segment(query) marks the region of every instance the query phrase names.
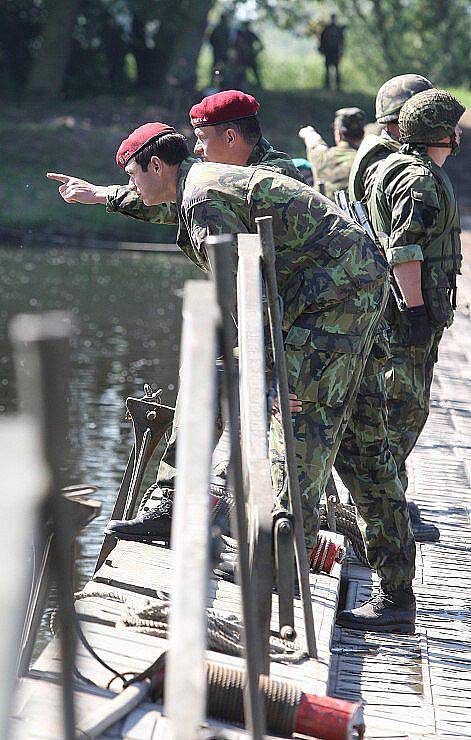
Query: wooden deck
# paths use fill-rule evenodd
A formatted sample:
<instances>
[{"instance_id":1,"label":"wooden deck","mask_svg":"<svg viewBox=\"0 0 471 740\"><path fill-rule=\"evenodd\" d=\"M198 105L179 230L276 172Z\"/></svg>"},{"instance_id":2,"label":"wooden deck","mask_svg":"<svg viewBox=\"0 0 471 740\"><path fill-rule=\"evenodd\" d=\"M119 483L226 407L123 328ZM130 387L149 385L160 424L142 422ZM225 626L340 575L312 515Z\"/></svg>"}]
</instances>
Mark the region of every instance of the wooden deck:
<instances>
[{"instance_id":1,"label":"wooden deck","mask_svg":"<svg viewBox=\"0 0 471 740\"><path fill-rule=\"evenodd\" d=\"M172 551L161 547L121 541L83 591L103 593L103 597L98 596L77 602L77 608L85 635L92 646L109 664L120 672L140 672L152 663L166 647L166 640L114 626L122 613L123 605L105 598L108 593L115 593L141 603L151 600L156 590L170 591L172 576ZM310 576L319 661L305 660L298 664L272 663L271 675L297 682L307 693L326 694L329 675L331 634L333 630L339 587L340 565L336 564L332 576ZM32 737L57 738L60 725L59 694L55 684L59 666L57 641L52 641L34 665L35 678L25 680L17 700L14 737ZM78 652L78 668L83 675L92 679L104 690L96 692L85 687L80 692L78 700L78 717L83 719L104 702L108 702L113 693L105 690L113 675L95 661L80 644ZM149 704L138 709L108 732L104 737L119 737L143 740L160 737L165 723L155 705ZM225 614L241 615L239 588L235 585L215 578L210 585L208 605ZM210 651L207 657L222 664L242 666L242 659ZM302 607L297 599L295 606L296 625L301 645L303 640ZM277 626L278 607L276 594L273 600L273 629ZM39 675L51 678L51 682L37 689ZM47 728L39 718L44 718L44 703L48 702L48 717ZM246 733L234 727L234 737L246 737ZM189 558L189 590L191 590L191 558ZM219 725L211 720L211 727Z\"/></svg>"},{"instance_id":2,"label":"wooden deck","mask_svg":"<svg viewBox=\"0 0 471 740\"><path fill-rule=\"evenodd\" d=\"M365 702L366 738L471 738L471 312L471 264L465 264L460 296L461 300L455 323L443 340L433 389L430 418L410 461L410 496L420 507L425 519L435 522L442 532L439 543L418 545L416 590L418 606L417 631L415 636L381 635L333 629L339 588L340 566L336 565L332 576L310 576L320 662L307 660L297 665L272 663L272 675L298 682L305 691ZM157 589L170 590L172 553L167 549L141 544L120 542L85 590L103 594L77 603L83 629L93 648L120 672L144 670L166 646L165 640L115 627L123 606L104 597L109 591L140 601L151 600ZM11 738L61 738L57 643L53 640L38 660L31 677L22 681L13 708ZM136 740L164 740L168 726L159 705L143 704L125 719L115 724L103 737ZM92 689L83 684L76 695L79 723L117 695L106 689L112 675L79 647L79 670L102 687ZM352 560L343 568L350 581L346 606L355 605L368 598L377 581L375 575ZM239 591L236 585L212 580L207 604L226 614L240 615ZM241 659L212 652L207 656L226 665L241 665ZM243 730L225 727L225 737L234 740L248 736ZM298 632L302 641L301 607L298 601L295 608ZM275 596L272 623L276 626L277 606ZM471 257L471 237L468 231L468 253ZM189 557L189 586L191 590L191 561ZM210 719L211 728L222 724Z\"/></svg>"},{"instance_id":3,"label":"wooden deck","mask_svg":"<svg viewBox=\"0 0 471 740\"><path fill-rule=\"evenodd\" d=\"M335 629L333 648L344 652L333 658L329 693L340 698L365 701L366 738L471 738L471 324L469 306L471 298L471 265L467 262L461 280L460 304L453 327L446 332L442 344L432 392L431 414L417 447L410 459L410 485L408 496L418 504L425 519L438 524L442 536L438 543L417 545L417 574L414 586L417 598L417 632L415 636L385 636ZM351 580L348 595L348 606L355 605L368 598L377 581L367 569L349 563L345 568Z\"/></svg>"}]
</instances>

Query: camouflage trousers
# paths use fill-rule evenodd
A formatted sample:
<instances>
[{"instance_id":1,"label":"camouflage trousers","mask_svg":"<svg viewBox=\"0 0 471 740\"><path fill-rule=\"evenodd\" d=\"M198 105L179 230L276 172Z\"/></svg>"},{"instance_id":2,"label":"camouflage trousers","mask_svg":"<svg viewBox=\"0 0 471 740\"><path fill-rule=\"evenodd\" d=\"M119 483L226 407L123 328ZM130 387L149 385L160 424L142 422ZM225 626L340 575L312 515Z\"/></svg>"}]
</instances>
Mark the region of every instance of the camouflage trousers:
<instances>
[{"instance_id":1,"label":"camouflage trousers","mask_svg":"<svg viewBox=\"0 0 471 740\"><path fill-rule=\"evenodd\" d=\"M400 478L405 491L407 489L408 481L406 469L406 460L415 445L428 417L431 387L434 367L438 357L438 347L443 334L443 328L437 329L428 343L422 346L406 346L403 341L399 325L393 324L391 328L391 338L390 345L392 357L392 368L386 374L386 384L388 399L389 431L390 447L395 458Z\"/></svg>"},{"instance_id":2,"label":"camouflage trousers","mask_svg":"<svg viewBox=\"0 0 471 740\"><path fill-rule=\"evenodd\" d=\"M387 339L372 330L378 323L383 290L377 289L373 297L366 292L355 299L320 314L305 314L288 335L286 345L290 387L301 398L313 400L303 404L303 413L297 415L294 421L297 453L305 522L306 546L311 549L314 544L319 500L329 476L337 448L336 469L351 493L358 509L359 523L365 542L369 562L378 572L384 586L395 588L409 584L414 576L415 546L403 491L388 444L386 400L384 369L389 356ZM178 400L171 436L158 468L156 499L164 491L173 493L176 474L175 458L178 423ZM275 496L281 498L285 485L284 450L280 423L273 419L270 434L270 450ZM213 472L217 472L218 463L225 467L229 454L226 444L220 449L216 448L213 460ZM301 371L307 371L308 364L313 375L305 378ZM324 349L333 342L337 351ZM353 330L349 334L345 331L349 321Z\"/></svg>"},{"instance_id":3,"label":"camouflage trousers","mask_svg":"<svg viewBox=\"0 0 471 740\"><path fill-rule=\"evenodd\" d=\"M377 333L371 352L368 358L358 391L334 464L336 471L348 489L357 508L358 523L364 539L369 563L378 573L383 587L387 590L411 585L415 572L415 543L410 524L409 514L402 484L399 478L395 461L390 449L388 437L388 419L385 371L390 362L390 355L388 338L384 330Z\"/></svg>"}]
</instances>

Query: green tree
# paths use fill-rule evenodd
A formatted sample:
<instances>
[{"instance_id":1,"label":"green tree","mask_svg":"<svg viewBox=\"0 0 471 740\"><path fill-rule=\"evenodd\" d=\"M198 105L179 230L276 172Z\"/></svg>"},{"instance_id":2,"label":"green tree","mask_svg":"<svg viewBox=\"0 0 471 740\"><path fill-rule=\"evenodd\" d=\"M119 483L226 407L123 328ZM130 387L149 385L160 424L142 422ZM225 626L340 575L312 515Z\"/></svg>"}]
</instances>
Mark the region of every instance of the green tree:
<instances>
[{"instance_id":1,"label":"green tree","mask_svg":"<svg viewBox=\"0 0 471 740\"><path fill-rule=\"evenodd\" d=\"M429 77L436 85L459 84L469 84L471 36L471 18L468 0L379 0L339 0L338 5L348 21L348 31L349 47L356 63L362 69L368 69L377 82L394 75L413 71ZM362 53L355 53L357 48Z\"/></svg>"},{"instance_id":2,"label":"green tree","mask_svg":"<svg viewBox=\"0 0 471 740\"><path fill-rule=\"evenodd\" d=\"M76 21L79 0L48 0L46 7L42 41L29 77L28 89L31 93L48 97L57 97L61 91L72 47L72 34Z\"/></svg>"}]
</instances>

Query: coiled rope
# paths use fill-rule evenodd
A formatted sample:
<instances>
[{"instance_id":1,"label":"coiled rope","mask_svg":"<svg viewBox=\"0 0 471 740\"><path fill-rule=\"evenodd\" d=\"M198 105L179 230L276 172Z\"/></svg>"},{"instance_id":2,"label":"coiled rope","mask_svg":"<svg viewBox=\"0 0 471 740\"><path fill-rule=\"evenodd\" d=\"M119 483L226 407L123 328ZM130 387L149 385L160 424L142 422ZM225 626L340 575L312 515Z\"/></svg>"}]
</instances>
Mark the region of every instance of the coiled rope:
<instances>
[{"instance_id":1,"label":"coiled rope","mask_svg":"<svg viewBox=\"0 0 471 740\"><path fill-rule=\"evenodd\" d=\"M94 598L104 599L122 604L123 608L115 626L119 628L130 629L135 632L163 638L168 638L168 624L170 609L170 601L169 596L166 592L158 591L158 598L142 600L131 599L116 591L94 591L78 592L75 596L76 601ZM207 611L208 648L220 652L237 656L242 655L242 632L243 626L239 618L235 615L222 614L210 607ZM307 657L306 652L302 650L297 642L286 641L271 633L269 647L269 657L272 662L298 663ZM50 622L51 630L55 635L56 616L54 611Z\"/></svg>"}]
</instances>

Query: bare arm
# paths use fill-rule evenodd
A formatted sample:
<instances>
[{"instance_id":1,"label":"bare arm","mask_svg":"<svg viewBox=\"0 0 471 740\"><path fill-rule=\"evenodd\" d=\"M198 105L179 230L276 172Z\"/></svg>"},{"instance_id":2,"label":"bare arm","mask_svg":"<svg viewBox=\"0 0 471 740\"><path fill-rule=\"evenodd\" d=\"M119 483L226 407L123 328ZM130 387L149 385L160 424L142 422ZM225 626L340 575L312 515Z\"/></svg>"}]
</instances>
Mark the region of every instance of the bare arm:
<instances>
[{"instance_id":1,"label":"bare arm","mask_svg":"<svg viewBox=\"0 0 471 740\"><path fill-rule=\"evenodd\" d=\"M397 264L393 267L393 271L395 279L403 297L406 305L409 308L424 304L421 285L421 262L417 260L406 262L405 263Z\"/></svg>"}]
</instances>

